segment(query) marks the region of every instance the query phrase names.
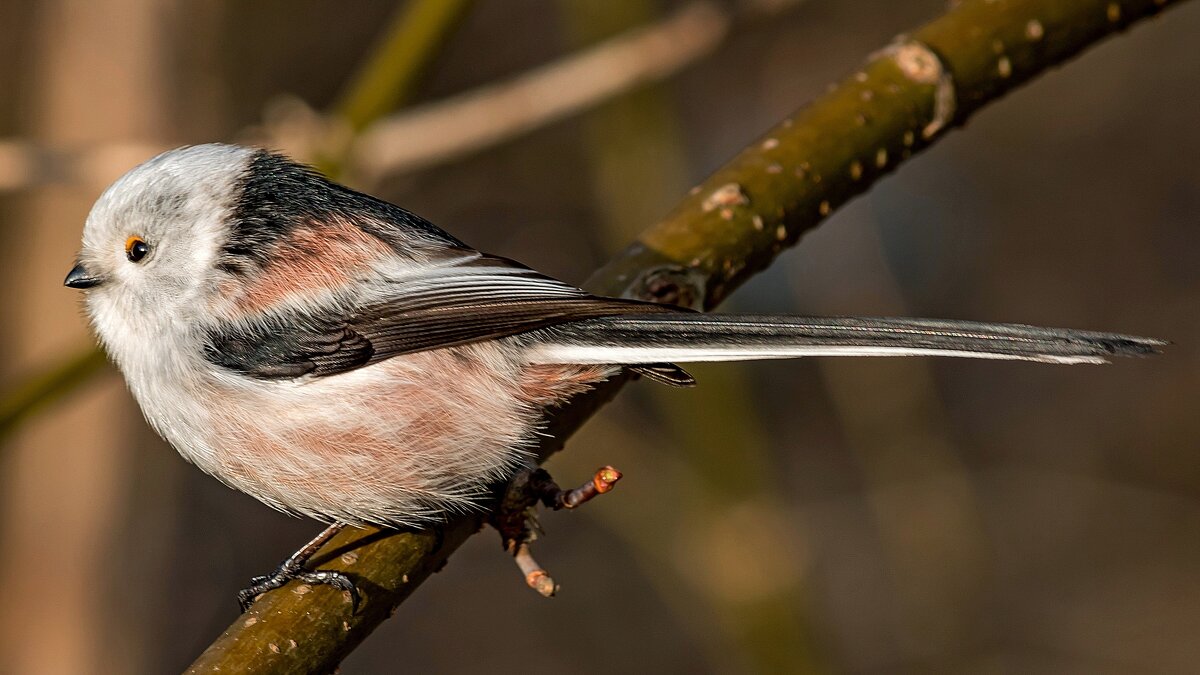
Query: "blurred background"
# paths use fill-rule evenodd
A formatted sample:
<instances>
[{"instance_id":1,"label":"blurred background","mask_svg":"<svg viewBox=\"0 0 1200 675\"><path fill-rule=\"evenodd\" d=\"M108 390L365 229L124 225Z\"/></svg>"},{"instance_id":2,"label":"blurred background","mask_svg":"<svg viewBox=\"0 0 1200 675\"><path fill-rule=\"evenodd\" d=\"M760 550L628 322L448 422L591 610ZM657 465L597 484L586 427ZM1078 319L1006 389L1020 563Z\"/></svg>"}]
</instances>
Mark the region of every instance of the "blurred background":
<instances>
[{"instance_id":1,"label":"blurred background","mask_svg":"<svg viewBox=\"0 0 1200 675\"><path fill-rule=\"evenodd\" d=\"M676 391L638 382L598 416L549 465L563 483L576 483L607 462L626 472L618 491L573 514L545 514L537 554L563 587L549 602L528 590L491 531L474 538L344 664L343 672L794 672L1193 672L1200 659L1200 184L1200 3L1185 3L997 103L843 209L725 304L740 311L952 317L1124 331L1174 340L1165 357L1098 368L932 360L820 360L694 367L700 388ZM57 376L51 400L0 427L0 673L158 673L182 670L236 615L235 592L315 534L320 525L280 515L189 467L147 429L115 370L85 356L91 341L74 292L62 287L89 206L106 184L159 150L185 143L247 139L283 148L438 223L468 242L576 283L745 144L902 32L944 12L943 0L748 0L724 3L641 0L495 0L420 2L13 0L0 4L0 377L6 403ZM618 81L578 77L523 110L503 95L537 70L630 34L666 36L630 63L600 59ZM409 64L365 87L364 63ZM545 111L578 93L585 102L545 119ZM396 113L392 137L370 123Z\"/></svg>"}]
</instances>

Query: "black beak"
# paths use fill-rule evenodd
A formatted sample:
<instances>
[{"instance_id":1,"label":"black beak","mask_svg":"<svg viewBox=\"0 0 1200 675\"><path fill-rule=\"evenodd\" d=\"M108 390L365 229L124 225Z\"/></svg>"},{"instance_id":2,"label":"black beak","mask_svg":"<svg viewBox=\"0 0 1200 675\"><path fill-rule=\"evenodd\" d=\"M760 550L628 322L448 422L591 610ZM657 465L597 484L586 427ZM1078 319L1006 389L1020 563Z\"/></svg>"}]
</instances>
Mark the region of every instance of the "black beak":
<instances>
[{"instance_id":1,"label":"black beak","mask_svg":"<svg viewBox=\"0 0 1200 675\"><path fill-rule=\"evenodd\" d=\"M71 288L78 289L86 289L94 287L98 285L102 282L102 278L91 275L82 264L78 264L69 272L64 281L64 285Z\"/></svg>"}]
</instances>

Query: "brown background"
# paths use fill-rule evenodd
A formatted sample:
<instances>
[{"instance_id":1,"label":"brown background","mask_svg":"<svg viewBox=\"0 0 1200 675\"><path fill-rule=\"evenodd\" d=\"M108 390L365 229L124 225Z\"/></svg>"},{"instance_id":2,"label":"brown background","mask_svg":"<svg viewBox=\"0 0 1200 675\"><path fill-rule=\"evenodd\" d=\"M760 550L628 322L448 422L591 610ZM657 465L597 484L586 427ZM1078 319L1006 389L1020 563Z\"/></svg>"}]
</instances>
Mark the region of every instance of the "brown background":
<instances>
[{"instance_id":1,"label":"brown background","mask_svg":"<svg viewBox=\"0 0 1200 675\"><path fill-rule=\"evenodd\" d=\"M802 361L694 368L702 387L680 392L639 383L589 425L550 466L567 482L611 462L628 475L616 493L576 514L547 516L539 556L564 586L550 602L528 591L490 533L475 538L345 664L344 672L577 671L751 672L807 669L852 672L1189 672L1200 659L1200 312L1200 50L1200 3L1185 3L999 102L843 210L727 303L730 309L778 312L929 315L1119 330L1174 340L1165 357L1098 368L922 360ZM88 207L106 183L162 145L232 139L282 93L327 107L372 42L396 3L19 0L0 4L0 141L33 140L50 148L101 147L82 180L0 192L0 374L4 390L76 352L89 341L74 293L62 288ZM0 671L25 673L168 672L182 669L235 615L234 591L317 531L318 525L277 514L188 467L146 429L115 372L107 372L0 444ZM741 20L720 49L670 81L462 160L390 179L377 191L479 246L575 282L737 149L890 39L943 11L935 1L807 0L766 19ZM640 14L651 18L674 4L526 0L481 0L426 76L418 98L439 99L559 58Z\"/></svg>"}]
</instances>

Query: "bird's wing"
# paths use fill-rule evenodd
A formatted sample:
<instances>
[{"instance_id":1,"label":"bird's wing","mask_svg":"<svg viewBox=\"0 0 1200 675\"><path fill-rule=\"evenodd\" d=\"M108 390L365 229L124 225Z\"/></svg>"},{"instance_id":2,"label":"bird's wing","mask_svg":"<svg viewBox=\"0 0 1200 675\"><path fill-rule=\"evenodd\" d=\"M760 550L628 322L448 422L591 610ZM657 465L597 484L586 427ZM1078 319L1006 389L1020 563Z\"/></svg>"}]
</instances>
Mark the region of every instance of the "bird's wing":
<instances>
[{"instance_id":1,"label":"bird's wing","mask_svg":"<svg viewBox=\"0 0 1200 675\"><path fill-rule=\"evenodd\" d=\"M356 306L306 310L290 303L240 321L224 322L207 330L205 356L210 362L238 373L268 379L334 375L400 355L509 336L578 320L608 316L684 311L677 308L622 299L598 297L506 259L469 252L444 264L432 265L374 285L376 298Z\"/></svg>"}]
</instances>

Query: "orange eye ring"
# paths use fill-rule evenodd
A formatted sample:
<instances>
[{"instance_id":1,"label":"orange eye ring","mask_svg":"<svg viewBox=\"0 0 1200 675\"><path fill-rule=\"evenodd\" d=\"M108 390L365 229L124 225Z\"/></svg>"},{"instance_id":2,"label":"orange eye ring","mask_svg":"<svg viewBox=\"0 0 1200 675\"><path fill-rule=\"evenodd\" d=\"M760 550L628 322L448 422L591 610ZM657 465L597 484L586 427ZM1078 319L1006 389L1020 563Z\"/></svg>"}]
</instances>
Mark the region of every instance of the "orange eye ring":
<instances>
[{"instance_id":1,"label":"orange eye ring","mask_svg":"<svg viewBox=\"0 0 1200 675\"><path fill-rule=\"evenodd\" d=\"M141 261L149 252L149 246L144 240L137 236L130 236L125 243L125 252L128 260L135 263Z\"/></svg>"}]
</instances>

